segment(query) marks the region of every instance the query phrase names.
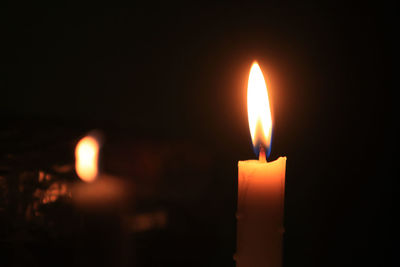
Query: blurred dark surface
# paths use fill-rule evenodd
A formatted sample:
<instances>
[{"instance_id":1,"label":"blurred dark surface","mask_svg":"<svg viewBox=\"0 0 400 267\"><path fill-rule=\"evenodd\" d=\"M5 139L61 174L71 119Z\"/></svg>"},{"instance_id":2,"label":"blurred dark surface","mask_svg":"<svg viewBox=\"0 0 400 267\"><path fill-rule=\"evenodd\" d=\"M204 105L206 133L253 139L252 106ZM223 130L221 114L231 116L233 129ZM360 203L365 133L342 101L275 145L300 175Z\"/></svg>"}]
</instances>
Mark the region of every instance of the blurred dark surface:
<instances>
[{"instance_id":1,"label":"blurred dark surface","mask_svg":"<svg viewBox=\"0 0 400 267\"><path fill-rule=\"evenodd\" d=\"M237 161L253 158L246 111L246 86L250 64L256 59L265 73L275 121L270 161L280 156L288 156L286 180L284 266L394 266L394 241L390 229L397 230L392 221L392 182L394 131L392 61L395 9L389 5L323 5L270 3L261 5L215 5L196 7L165 6L99 10L53 9L38 10L1 9L2 33L0 131L0 266L77 266L82 265L127 266L234 266ZM75 143L91 129L100 129L106 136L100 160L103 171L135 184L130 201L122 208L94 212L77 208L60 185L57 200L45 202L47 192L53 183L80 184L73 170ZM140 228L141 218L157 218Z\"/></svg>"}]
</instances>

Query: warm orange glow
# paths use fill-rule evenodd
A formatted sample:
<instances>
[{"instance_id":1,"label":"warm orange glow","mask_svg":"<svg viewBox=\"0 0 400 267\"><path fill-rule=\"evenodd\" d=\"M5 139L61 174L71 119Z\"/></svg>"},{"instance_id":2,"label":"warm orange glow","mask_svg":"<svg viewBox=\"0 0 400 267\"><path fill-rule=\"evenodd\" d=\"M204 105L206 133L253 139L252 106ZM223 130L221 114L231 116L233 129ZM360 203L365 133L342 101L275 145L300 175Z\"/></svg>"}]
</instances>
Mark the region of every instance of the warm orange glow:
<instances>
[{"instance_id":1,"label":"warm orange glow","mask_svg":"<svg viewBox=\"0 0 400 267\"><path fill-rule=\"evenodd\" d=\"M271 143L272 125L272 120L267 89L263 74L257 62L254 62L251 68L248 81L247 102L248 114L249 126L253 144L254 147L257 147L261 145L268 151L270 147Z\"/></svg>"},{"instance_id":2,"label":"warm orange glow","mask_svg":"<svg viewBox=\"0 0 400 267\"><path fill-rule=\"evenodd\" d=\"M83 181L87 182L91 182L95 180L98 174L98 165L99 143L94 137L88 136L81 139L78 143L76 147L75 154L76 160L75 165L76 171L78 175Z\"/></svg>"}]
</instances>

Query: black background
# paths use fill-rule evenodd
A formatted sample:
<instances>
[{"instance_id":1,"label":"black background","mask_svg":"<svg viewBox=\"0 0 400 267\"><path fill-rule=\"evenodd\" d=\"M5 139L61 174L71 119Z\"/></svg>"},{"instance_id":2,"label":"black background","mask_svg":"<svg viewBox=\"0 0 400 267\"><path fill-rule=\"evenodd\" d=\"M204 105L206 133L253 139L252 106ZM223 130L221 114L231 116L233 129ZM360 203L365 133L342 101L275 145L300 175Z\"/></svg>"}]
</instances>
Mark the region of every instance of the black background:
<instances>
[{"instance_id":1,"label":"black background","mask_svg":"<svg viewBox=\"0 0 400 267\"><path fill-rule=\"evenodd\" d=\"M235 185L237 177L237 161L254 158L249 137L246 106L246 86L249 68L255 59L259 62L266 77L275 120L271 159L287 155L284 266L355 266L359 264L370 264L374 266L389 266L394 248L391 236L392 177L390 170L394 163L391 157L393 136L389 127L392 123L392 76L391 61L394 15L393 6L357 5L322 5L298 4L293 6L271 3L262 5L218 4L203 6L158 6L127 9L51 9L41 10L3 9L1 16L2 47L1 74L1 118L5 129L21 127L29 131L50 132L51 128L87 130L97 128L104 130L110 144L129 142L140 143L145 139L151 149L157 149L153 143L188 142L191 153L197 154L197 147L219 165L218 171L198 193L205 201L202 206L205 210L214 205L222 209L205 215L195 227L206 228L216 220L225 226L207 236L209 242L191 237L196 249L212 245L213 249L193 252L193 258L200 257L211 266L233 266L232 255L235 249ZM202 183L195 179L190 182L194 188ZM209 189L214 187L221 191L210 193ZM172 239L168 242L187 242Z\"/></svg>"}]
</instances>

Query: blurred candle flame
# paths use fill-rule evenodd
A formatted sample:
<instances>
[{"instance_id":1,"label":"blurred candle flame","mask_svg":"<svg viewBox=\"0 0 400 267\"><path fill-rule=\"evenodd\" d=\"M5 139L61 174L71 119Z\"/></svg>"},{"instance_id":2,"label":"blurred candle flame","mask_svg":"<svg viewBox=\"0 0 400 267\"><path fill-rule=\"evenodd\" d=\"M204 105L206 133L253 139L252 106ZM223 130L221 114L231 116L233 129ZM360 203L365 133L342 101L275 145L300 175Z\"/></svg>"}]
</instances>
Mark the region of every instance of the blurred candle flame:
<instances>
[{"instance_id":1,"label":"blurred candle flame","mask_svg":"<svg viewBox=\"0 0 400 267\"><path fill-rule=\"evenodd\" d=\"M91 182L95 180L98 174L98 157L100 145L96 138L90 136L86 136L79 141L76 147L75 154L76 159L75 166L76 171L78 175L83 181L87 182Z\"/></svg>"},{"instance_id":2,"label":"blurred candle flame","mask_svg":"<svg viewBox=\"0 0 400 267\"><path fill-rule=\"evenodd\" d=\"M249 125L253 146L257 155L261 145L265 150L267 158L268 157L271 149L272 129L272 119L266 83L262 72L257 62L253 62L249 75L247 97L247 104Z\"/></svg>"}]
</instances>

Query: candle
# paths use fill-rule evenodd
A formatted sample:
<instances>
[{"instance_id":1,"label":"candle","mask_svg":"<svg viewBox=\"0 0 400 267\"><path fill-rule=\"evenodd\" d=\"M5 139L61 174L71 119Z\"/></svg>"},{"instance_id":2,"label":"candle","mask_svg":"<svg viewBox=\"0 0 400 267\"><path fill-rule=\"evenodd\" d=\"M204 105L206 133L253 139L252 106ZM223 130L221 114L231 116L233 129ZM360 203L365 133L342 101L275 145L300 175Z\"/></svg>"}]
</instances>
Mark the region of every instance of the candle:
<instances>
[{"instance_id":1,"label":"candle","mask_svg":"<svg viewBox=\"0 0 400 267\"><path fill-rule=\"evenodd\" d=\"M72 193L73 201L81 208L94 210L98 209L103 210L110 209L110 210L123 206L127 199L129 191L133 186L119 177L104 173L100 173L98 166L99 152L101 145L101 135L95 131L89 135L81 139L78 143L75 150L76 161L75 162L75 169L78 176L84 183L75 184L72 188Z\"/></svg>"},{"instance_id":2,"label":"candle","mask_svg":"<svg viewBox=\"0 0 400 267\"><path fill-rule=\"evenodd\" d=\"M237 229L237 251L235 257L238 267L256 267L260 266L271 267L280 267L282 263L283 210L286 157L281 157L272 162L267 162L266 159L269 155L271 146L272 128L272 120L266 84L261 69L257 63L253 63L249 75L247 99L249 124L254 150L259 156L259 160L255 160L239 161L238 166L239 177L238 186Z\"/></svg>"}]
</instances>

